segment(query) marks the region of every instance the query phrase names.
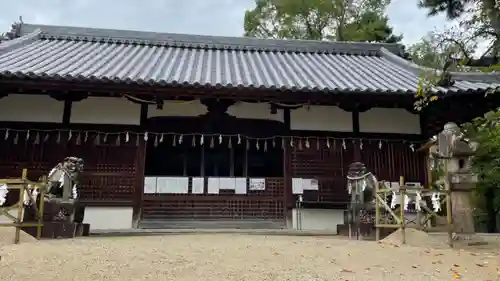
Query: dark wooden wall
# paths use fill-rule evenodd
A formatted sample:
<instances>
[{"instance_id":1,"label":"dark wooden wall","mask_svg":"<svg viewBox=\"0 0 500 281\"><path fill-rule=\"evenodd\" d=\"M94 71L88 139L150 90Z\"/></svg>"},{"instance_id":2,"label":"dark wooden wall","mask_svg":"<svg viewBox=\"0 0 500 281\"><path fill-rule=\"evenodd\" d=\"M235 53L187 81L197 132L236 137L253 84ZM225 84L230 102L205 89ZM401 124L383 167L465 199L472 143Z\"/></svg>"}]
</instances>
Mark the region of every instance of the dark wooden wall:
<instances>
[{"instance_id":1,"label":"dark wooden wall","mask_svg":"<svg viewBox=\"0 0 500 281\"><path fill-rule=\"evenodd\" d=\"M357 144L353 144L351 140L346 139L347 149L343 149L341 139L331 140L329 149L323 138L318 145L311 139L307 149L303 138L300 146L296 140L294 148L286 148L285 163L289 162L289 171L285 173L289 178L267 178L266 191L250 191L245 196L226 193L215 195L142 195L143 183L145 148L143 138L136 139L136 134L130 134L130 141L126 143L124 134L112 135L114 131L138 130L136 127L91 125L72 125L72 138L68 141L68 133L61 133L57 144L58 132L49 132L49 139L44 143L45 133L32 131L27 141L25 132L17 134L17 144L13 144L16 132L10 131L7 141L0 131L0 178L9 177L19 177L22 168L28 168L30 178L34 179L49 172L52 167L66 156L77 156L85 159L85 170L80 192L82 200L89 205L100 206L134 206L135 214L139 218L139 209L143 210L141 217L145 219L260 219L283 220L287 208L295 204L296 197L291 195L291 183L286 191L284 182L293 177L314 178L319 179L319 191L306 191L305 199L309 201L347 203L346 180L345 176L349 164L353 162ZM374 173L381 180L397 181L401 175L408 181L416 181L425 182L425 160L423 155L411 150L408 143L404 143L400 140L384 141L381 149L377 140L371 141L364 139L363 149L359 151L360 158ZM0 123L0 127L16 129L38 128L50 130L60 125L54 124ZM97 133L89 133L86 143L84 129L111 133L107 135L100 133L97 141Z\"/></svg>"},{"instance_id":2,"label":"dark wooden wall","mask_svg":"<svg viewBox=\"0 0 500 281\"><path fill-rule=\"evenodd\" d=\"M327 148L324 141L320 141L319 150L314 140L310 141L310 147L299 149L296 144L291 154L291 177L314 178L319 180L319 191L304 191L304 200L330 203L339 207L345 206L348 200L346 173L349 165L355 161L355 153L359 153L362 162L374 173L379 180L398 181L400 176L404 176L406 181L417 181L423 184L426 182L425 155L414 151L410 148L409 143L405 143L400 140L383 140L381 149L377 139L371 140L363 139L363 149L359 149L359 140L346 139L346 150L342 145L342 139L330 140L330 148ZM297 196L290 195L288 205L294 205Z\"/></svg>"},{"instance_id":3,"label":"dark wooden wall","mask_svg":"<svg viewBox=\"0 0 500 281\"><path fill-rule=\"evenodd\" d=\"M333 204L341 204L347 202L347 193L345 188L345 173L349 164L353 162L353 150L343 150L339 141L331 141L330 148L326 147L325 142L320 140L320 149L318 150L315 141L311 141L310 147L308 148L295 146L291 153L291 173L292 177L303 178L311 178L318 179L319 183L319 191L304 191L304 201L312 201L329 202ZM297 194L293 198L293 205L297 198Z\"/></svg>"},{"instance_id":4,"label":"dark wooden wall","mask_svg":"<svg viewBox=\"0 0 500 281\"><path fill-rule=\"evenodd\" d=\"M117 143L118 135L89 133L86 143L84 130L92 130L105 132L122 131L128 130L122 126L74 125L71 140L67 132L44 132L30 131L28 140L26 132L9 132L8 140L0 131L0 178L13 177L20 177L22 168L27 168L29 178L35 180L41 175L45 175L59 162L68 156L75 156L83 158L85 162L84 172L79 190L81 200L88 205L98 205L109 206L114 205L133 206L136 199L137 190L143 181L143 168L140 162L143 146L137 144L135 135L131 134L129 143L125 143L125 135L120 135L120 141ZM56 124L0 123L1 128L21 129L36 128L40 130L52 130L61 125ZM17 145L13 142L17 138ZM47 136L48 140L44 141Z\"/></svg>"}]
</instances>

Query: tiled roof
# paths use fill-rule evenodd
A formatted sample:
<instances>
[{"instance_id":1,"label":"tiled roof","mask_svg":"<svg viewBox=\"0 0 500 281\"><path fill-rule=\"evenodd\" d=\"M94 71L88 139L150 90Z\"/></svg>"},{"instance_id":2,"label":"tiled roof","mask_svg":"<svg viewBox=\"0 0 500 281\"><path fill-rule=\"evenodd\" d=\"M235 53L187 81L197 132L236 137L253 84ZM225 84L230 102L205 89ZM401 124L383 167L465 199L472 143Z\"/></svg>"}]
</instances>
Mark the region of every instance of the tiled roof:
<instances>
[{"instance_id":1,"label":"tiled roof","mask_svg":"<svg viewBox=\"0 0 500 281\"><path fill-rule=\"evenodd\" d=\"M299 91L350 92L385 92L414 93L422 69L400 57L404 51L399 44L344 43L297 40L271 40L157 33L23 24L20 33L21 37L0 44L0 76L10 77L107 82L148 84L168 86L273 89ZM472 73L455 75L456 84L452 87L435 89L442 92L461 92L500 87L500 74Z\"/></svg>"}]
</instances>

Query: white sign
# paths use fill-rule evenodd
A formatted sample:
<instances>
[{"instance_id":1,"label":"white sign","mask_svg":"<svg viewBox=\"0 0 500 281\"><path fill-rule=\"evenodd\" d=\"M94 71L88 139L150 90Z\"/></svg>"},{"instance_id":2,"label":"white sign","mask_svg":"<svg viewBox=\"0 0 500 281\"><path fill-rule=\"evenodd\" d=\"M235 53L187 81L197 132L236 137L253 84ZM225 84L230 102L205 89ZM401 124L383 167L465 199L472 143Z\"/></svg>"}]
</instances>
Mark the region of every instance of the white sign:
<instances>
[{"instance_id":1,"label":"white sign","mask_svg":"<svg viewBox=\"0 0 500 281\"><path fill-rule=\"evenodd\" d=\"M247 194L247 178L235 178L235 194Z\"/></svg>"},{"instance_id":2,"label":"white sign","mask_svg":"<svg viewBox=\"0 0 500 281\"><path fill-rule=\"evenodd\" d=\"M249 181L249 190L252 191L260 191L265 190L265 178L250 178Z\"/></svg>"},{"instance_id":3,"label":"white sign","mask_svg":"<svg viewBox=\"0 0 500 281\"><path fill-rule=\"evenodd\" d=\"M292 178L292 193L295 194L302 194L306 190L319 190L319 181L316 179L310 179L296 178Z\"/></svg>"},{"instance_id":4,"label":"white sign","mask_svg":"<svg viewBox=\"0 0 500 281\"><path fill-rule=\"evenodd\" d=\"M157 180L157 192L160 193L167 194L165 193L172 194L187 194L188 192L188 188L189 178L187 177L158 177Z\"/></svg>"},{"instance_id":5,"label":"white sign","mask_svg":"<svg viewBox=\"0 0 500 281\"><path fill-rule=\"evenodd\" d=\"M192 194L204 194L204 184L205 182L203 177L193 177L192 180Z\"/></svg>"},{"instance_id":6,"label":"white sign","mask_svg":"<svg viewBox=\"0 0 500 281\"><path fill-rule=\"evenodd\" d=\"M209 177L208 180L207 188L208 194L217 194L219 193L219 189L220 183L219 178L211 177Z\"/></svg>"},{"instance_id":7,"label":"white sign","mask_svg":"<svg viewBox=\"0 0 500 281\"><path fill-rule=\"evenodd\" d=\"M155 177L145 177L144 182L144 194L153 194L157 192L157 178Z\"/></svg>"},{"instance_id":8,"label":"white sign","mask_svg":"<svg viewBox=\"0 0 500 281\"><path fill-rule=\"evenodd\" d=\"M312 179L308 180L309 182L308 189L306 190L319 190L319 181L316 179Z\"/></svg>"},{"instance_id":9,"label":"white sign","mask_svg":"<svg viewBox=\"0 0 500 281\"><path fill-rule=\"evenodd\" d=\"M222 190L235 190L235 178L219 178L219 191Z\"/></svg>"},{"instance_id":10,"label":"white sign","mask_svg":"<svg viewBox=\"0 0 500 281\"><path fill-rule=\"evenodd\" d=\"M303 179L301 178L292 178L292 193L295 194L303 194Z\"/></svg>"}]
</instances>

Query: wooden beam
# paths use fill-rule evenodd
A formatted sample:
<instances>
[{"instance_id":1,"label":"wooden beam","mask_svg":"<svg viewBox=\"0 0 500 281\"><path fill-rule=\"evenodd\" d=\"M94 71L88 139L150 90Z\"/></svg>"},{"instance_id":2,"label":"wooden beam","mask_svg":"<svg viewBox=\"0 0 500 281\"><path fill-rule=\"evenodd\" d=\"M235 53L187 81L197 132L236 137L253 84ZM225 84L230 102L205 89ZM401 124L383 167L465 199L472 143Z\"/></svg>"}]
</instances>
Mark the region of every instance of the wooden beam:
<instances>
[{"instance_id":1,"label":"wooden beam","mask_svg":"<svg viewBox=\"0 0 500 281\"><path fill-rule=\"evenodd\" d=\"M80 82L54 81L41 79L31 80L5 79L0 79L0 85L5 89L11 92L15 92L22 88L25 93L32 93L40 94L41 89L51 93L58 92L66 92L71 95L77 94L86 95L90 94L94 96L120 96L123 94L141 95L160 98L165 100L170 99L182 99L187 98L191 99L212 98L238 100L249 100L272 101L297 104L298 103L333 105L346 104L344 103L353 104L353 96L359 101L370 106L387 107L400 107L404 108L413 104L413 95L410 93L377 93L357 91L346 92L340 91L334 91L326 93L322 91L313 92L311 91L296 91L277 89L260 89L238 88L234 89L211 87L183 87L132 84L128 85L124 84L95 82Z\"/></svg>"}]
</instances>

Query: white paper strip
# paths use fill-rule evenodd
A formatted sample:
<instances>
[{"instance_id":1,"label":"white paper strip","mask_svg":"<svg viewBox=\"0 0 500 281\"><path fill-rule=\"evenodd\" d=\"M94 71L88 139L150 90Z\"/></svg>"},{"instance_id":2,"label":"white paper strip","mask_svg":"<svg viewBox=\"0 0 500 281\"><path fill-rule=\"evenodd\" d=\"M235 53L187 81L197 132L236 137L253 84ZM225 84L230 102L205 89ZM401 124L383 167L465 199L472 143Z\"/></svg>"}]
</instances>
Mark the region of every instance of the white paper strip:
<instances>
[{"instance_id":1,"label":"white paper strip","mask_svg":"<svg viewBox=\"0 0 500 281\"><path fill-rule=\"evenodd\" d=\"M295 194L303 194L303 179L301 178L292 178L292 193Z\"/></svg>"},{"instance_id":2,"label":"white paper strip","mask_svg":"<svg viewBox=\"0 0 500 281\"><path fill-rule=\"evenodd\" d=\"M153 194L157 192L157 178L155 177L145 177L144 182L144 194Z\"/></svg>"},{"instance_id":3,"label":"white paper strip","mask_svg":"<svg viewBox=\"0 0 500 281\"><path fill-rule=\"evenodd\" d=\"M247 179L245 178L235 178L235 194L247 194Z\"/></svg>"},{"instance_id":4,"label":"white paper strip","mask_svg":"<svg viewBox=\"0 0 500 281\"><path fill-rule=\"evenodd\" d=\"M204 178L200 177L193 177L192 180L192 194L204 194Z\"/></svg>"},{"instance_id":5,"label":"white paper strip","mask_svg":"<svg viewBox=\"0 0 500 281\"><path fill-rule=\"evenodd\" d=\"M219 193L219 189L220 183L219 178L211 177L208 178L207 189L207 193L210 194L217 194Z\"/></svg>"},{"instance_id":6,"label":"white paper strip","mask_svg":"<svg viewBox=\"0 0 500 281\"><path fill-rule=\"evenodd\" d=\"M6 197L8 193L9 192L8 187L6 184L2 184L1 186L0 184L0 206L2 206L6 201Z\"/></svg>"},{"instance_id":7,"label":"white paper strip","mask_svg":"<svg viewBox=\"0 0 500 281\"><path fill-rule=\"evenodd\" d=\"M395 208L396 205L402 203L402 199L403 199L400 193L399 194L400 187L399 182L391 182L391 188L393 191L393 196L391 202L391 208Z\"/></svg>"},{"instance_id":8,"label":"white paper strip","mask_svg":"<svg viewBox=\"0 0 500 281\"><path fill-rule=\"evenodd\" d=\"M252 191L260 191L265 190L265 182L266 184L265 178L250 178L249 181L249 190Z\"/></svg>"}]
</instances>

